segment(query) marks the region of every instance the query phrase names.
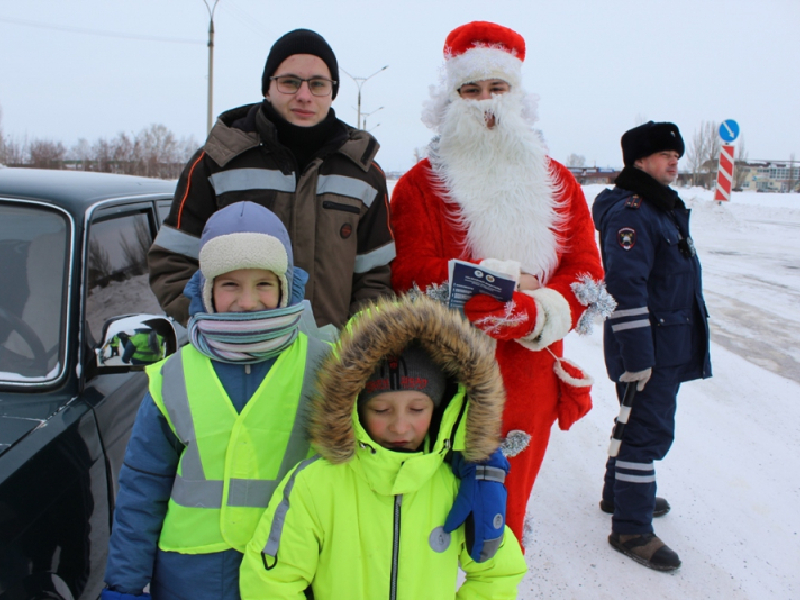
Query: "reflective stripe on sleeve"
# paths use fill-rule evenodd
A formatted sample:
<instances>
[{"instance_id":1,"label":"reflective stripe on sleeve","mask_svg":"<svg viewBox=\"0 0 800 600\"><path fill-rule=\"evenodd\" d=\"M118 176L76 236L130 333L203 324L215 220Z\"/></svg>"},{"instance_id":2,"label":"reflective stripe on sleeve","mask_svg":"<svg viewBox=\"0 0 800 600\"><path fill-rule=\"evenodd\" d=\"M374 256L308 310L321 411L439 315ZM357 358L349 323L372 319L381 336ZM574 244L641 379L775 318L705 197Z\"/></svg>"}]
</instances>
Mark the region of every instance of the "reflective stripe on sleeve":
<instances>
[{"instance_id":1,"label":"reflective stripe on sleeve","mask_svg":"<svg viewBox=\"0 0 800 600\"><path fill-rule=\"evenodd\" d=\"M232 169L212 174L210 179L216 193L221 194L234 191L257 190L273 190L283 192L294 192L296 188L296 178L294 173L285 174L280 171L272 170L246 168L244 169Z\"/></svg>"},{"instance_id":2,"label":"reflective stripe on sleeve","mask_svg":"<svg viewBox=\"0 0 800 600\"><path fill-rule=\"evenodd\" d=\"M641 315L645 314L649 314L649 310L647 306L643 307L637 308L618 310L615 310L608 319L616 319L621 318Z\"/></svg>"},{"instance_id":3,"label":"reflective stripe on sleeve","mask_svg":"<svg viewBox=\"0 0 800 600\"><path fill-rule=\"evenodd\" d=\"M388 265L394 259L396 254L395 243L392 242L365 254L357 255L354 266L354 273L360 274L368 272L377 267Z\"/></svg>"},{"instance_id":4,"label":"reflective stripe on sleeve","mask_svg":"<svg viewBox=\"0 0 800 600\"><path fill-rule=\"evenodd\" d=\"M184 232L166 225L163 225L159 230L156 238L153 243L174 253L183 255L198 260L199 252L200 239Z\"/></svg>"},{"instance_id":5,"label":"reflective stripe on sleeve","mask_svg":"<svg viewBox=\"0 0 800 600\"><path fill-rule=\"evenodd\" d=\"M316 194L321 194L330 193L360 200L365 205L369 207L372 203L377 195L378 191L369 184L363 181L349 177L340 175L319 175L317 182L317 187Z\"/></svg>"},{"instance_id":6,"label":"reflective stripe on sleeve","mask_svg":"<svg viewBox=\"0 0 800 600\"><path fill-rule=\"evenodd\" d=\"M612 332L620 331L630 329L650 327L650 323L649 319L645 319L641 320L631 321L614 325L612 325Z\"/></svg>"},{"instance_id":7,"label":"reflective stripe on sleeve","mask_svg":"<svg viewBox=\"0 0 800 600\"><path fill-rule=\"evenodd\" d=\"M285 524L286 516L290 507L289 498L295 482L297 475L308 466L321 458L321 455L315 455L299 464L293 472L286 484L283 493L283 497L277 508L273 517L267 542L261 553L270 556L277 556L278 551L283 528Z\"/></svg>"}]
</instances>

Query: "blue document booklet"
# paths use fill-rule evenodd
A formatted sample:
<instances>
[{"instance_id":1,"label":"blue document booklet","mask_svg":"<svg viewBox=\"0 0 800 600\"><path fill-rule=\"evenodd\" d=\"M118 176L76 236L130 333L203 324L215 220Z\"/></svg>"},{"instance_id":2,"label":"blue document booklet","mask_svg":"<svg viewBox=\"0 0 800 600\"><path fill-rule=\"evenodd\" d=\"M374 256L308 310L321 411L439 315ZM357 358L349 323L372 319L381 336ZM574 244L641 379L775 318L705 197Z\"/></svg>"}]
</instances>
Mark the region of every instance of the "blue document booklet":
<instances>
[{"instance_id":1,"label":"blue document booklet","mask_svg":"<svg viewBox=\"0 0 800 600\"><path fill-rule=\"evenodd\" d=\"M449 285L450 293L448 307L463 311L464 304L476 294L483 293L503 302L511 301L516 284L510 276L486 269L478 265L458 260L449 260Z\"/></svg>"}]
</instances>

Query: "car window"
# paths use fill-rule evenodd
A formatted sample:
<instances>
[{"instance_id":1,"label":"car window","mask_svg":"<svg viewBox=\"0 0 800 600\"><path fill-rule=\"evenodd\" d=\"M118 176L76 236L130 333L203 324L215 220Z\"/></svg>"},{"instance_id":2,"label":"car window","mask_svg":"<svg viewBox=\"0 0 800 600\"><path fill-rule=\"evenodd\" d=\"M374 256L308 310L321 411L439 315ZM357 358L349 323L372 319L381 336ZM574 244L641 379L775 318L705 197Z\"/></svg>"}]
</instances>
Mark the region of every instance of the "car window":
<instances>
[{"instance_id":1,"label":"car window","mask_svg":"<svg viewBox=\"0 0 800 600\"><path fill-rule=\"evenodd\" d=\"M44 207L15 204L0 204L0 381L24 381L30 378L51 378L57 376L64 361L65 344L64 327L69 257L69 222L64 214Z\"/></svg>"},{"instance_id":2,"label":"car window","mask_svg":"<svg viewBox=\"0 0 800 600\"><path fill-rule=\"evenodd\" d=\"M99 215L89 226L88 237L86 318L90 345L101 342L103 326L106 320L118 316L135 313L164 314L149 286L147 252L153 240L151 211L144 210L110 216Z\"/></svg>"},{"instance_id":3,"label":"car window","mask_svg":"<svg viewBox=\"0 0 800 600\"><path fill-rule=\"evenodd\" d=\"M163 223L166 218L169 214L170 208L171 208L172 200L167 200L163 201L157 201L158 214L160 223Z\"/></svg>"}]
</instances>

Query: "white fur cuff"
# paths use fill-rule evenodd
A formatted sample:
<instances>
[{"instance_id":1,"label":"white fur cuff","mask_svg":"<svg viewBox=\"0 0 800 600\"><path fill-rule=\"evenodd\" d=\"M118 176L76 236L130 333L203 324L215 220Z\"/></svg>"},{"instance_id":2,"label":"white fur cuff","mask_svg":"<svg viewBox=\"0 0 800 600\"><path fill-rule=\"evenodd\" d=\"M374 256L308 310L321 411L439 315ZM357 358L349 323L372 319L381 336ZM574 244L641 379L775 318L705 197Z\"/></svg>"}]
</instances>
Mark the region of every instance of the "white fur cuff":
<instances>
[{"instance_id":1,"label":"white fur cuff","mask_svg":"<svg viewBox=\"0 0 800 600\"><path fill-rule=\"evenodd\" d=\"M543 349L566 336L571 328L571 314L570 307L566 299L559 293L549 288L541 288L533 291L526 290L522 292L533 298L536 304L537 312L536 324L532 333L515 341L532 351L538 351Z\"/></svg>"}]
</instances>

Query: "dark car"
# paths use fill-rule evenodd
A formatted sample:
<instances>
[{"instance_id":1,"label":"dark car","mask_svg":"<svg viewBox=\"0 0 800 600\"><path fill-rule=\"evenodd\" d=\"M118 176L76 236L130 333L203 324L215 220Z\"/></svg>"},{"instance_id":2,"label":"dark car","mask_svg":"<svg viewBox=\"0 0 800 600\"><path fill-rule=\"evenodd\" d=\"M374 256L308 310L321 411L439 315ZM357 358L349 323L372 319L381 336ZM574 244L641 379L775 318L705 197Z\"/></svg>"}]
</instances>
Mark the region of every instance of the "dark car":
<instances>
[{"instance_id":1,"label":"dark car","mask_svg":"<svg viewBox=\"0 0 800 600\"><path fill-rule=\"evenodd\" d=\"M0 600L57 599L96 599L101 591L119 472L135 415L148 384L142 367L176 350L177 338L174 323L164 315L149 287L146 254L171 202L176 183L121 175L0 168Z\"/></svg>"}]
</instances>

